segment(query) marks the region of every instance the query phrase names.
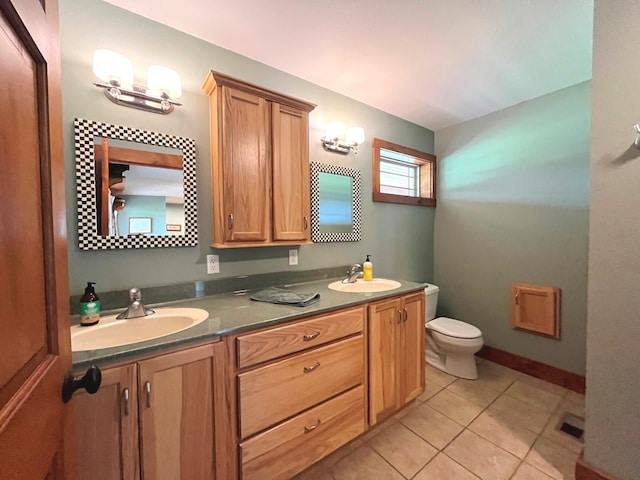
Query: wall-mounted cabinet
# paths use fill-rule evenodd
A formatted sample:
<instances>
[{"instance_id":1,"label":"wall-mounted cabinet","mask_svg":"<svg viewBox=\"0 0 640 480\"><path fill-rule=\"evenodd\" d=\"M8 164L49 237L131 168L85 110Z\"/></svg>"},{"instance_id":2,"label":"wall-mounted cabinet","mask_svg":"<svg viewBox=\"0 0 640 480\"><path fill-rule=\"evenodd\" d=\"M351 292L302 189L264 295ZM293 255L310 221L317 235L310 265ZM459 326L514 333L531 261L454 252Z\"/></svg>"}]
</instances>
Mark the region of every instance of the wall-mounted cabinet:
<instances>
[{"instance_id":1,"label":"wall-mounted cabinet","mask_svg":"<svg viewBox=\"0 0 640 480\"><path fill-rule=\"evenodd\" d=\"M211 71L204 80L203 89L209 96L211 136L213 219L213 247L228 248L301 244L310 242L310 178L308 152L308 113L315 108L313 104Z\"/></svg>"}]
</instances>

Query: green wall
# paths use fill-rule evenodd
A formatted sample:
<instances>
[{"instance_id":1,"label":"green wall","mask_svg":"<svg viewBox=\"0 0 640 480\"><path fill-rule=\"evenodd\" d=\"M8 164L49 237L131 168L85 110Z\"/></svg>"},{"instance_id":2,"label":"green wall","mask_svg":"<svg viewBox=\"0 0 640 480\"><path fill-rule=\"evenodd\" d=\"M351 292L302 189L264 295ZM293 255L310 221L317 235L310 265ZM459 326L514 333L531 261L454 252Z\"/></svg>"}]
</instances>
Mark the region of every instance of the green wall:
<instances>
[{"instance_id":1,"label":"green wall","mask_svg":"<svg viewBox=\"0 0 640 480\"><path fill-rule=\"evenodd\" d=\"M640 150L633 145L638 135L632 127L640 121L640 72L637 46L640 42L640 4L635 0L621 0L614 2L596 0L594 14L592 118L591 139L591 172L588 316L586 414L584 459L616 480L637 480L640 476L640 386L640 363L637 356L640 351L640 257L638 253L640 234L640 193Z\"/></svg>"},{"instance_id":2,"label":"green wall","mask_svg":"<svg viewBox=\"0 0 640 480\"><path fill-rule=\"evenodd\" d=\"M80 294L86 281L96 281L98 292L233 276L291 270L304 270L361 263L368 252L373 255L375 275L418 281L431 281L433 273L433 237L434 209L428 208L376 203L371 202L371 138L376 137L432 153L435 145L433 132L303 80L98 0L62 0L60 6L62 52L63 110L65 151L67 170L67 192L70 288L72 294ZM250 249L216 250L209 247L212 239L208 101L200 85L210 68L318 104L310 116L310 160L360 169L362 173L363 240L359 242L320 244L299 247L299 266L288 267L288 247ZM77 233L72 121L77 117L194 138L196 144L197 163L199 246L192 248L180 248L86 252L78 250ZM167 117L118 106L106 100L101 91L91 85L94 80L91 66L93 50L107 48L121 53L133 62L136 82L146 83L146 69L153 64L166 64L180 73L184 92L180 100L184 105ZM327 122L333 120L344 121L347 126L363 126L368 139L356 155L343 156L325 152L319 142ZM205 257L209 253L220 254L221 274L215 277L206 275Z\"/></svg>"},{"instance_id":3,"label":"green wall","mask_svg":"<svg viewBox=\"0 0 640 480\"><path fill-rule=\"evenodd\" d=\"M485 344L580 374L585 372L589 166L590 82L586 82L437 132L436 139L439 173L438 203L435 222L435 263L434 280L440 287L438 314L455 318L474 324L482 330ZM511 329L510 288L514 281L561 287L561 339L557 340Z\"/></svg>"}]
</instances>

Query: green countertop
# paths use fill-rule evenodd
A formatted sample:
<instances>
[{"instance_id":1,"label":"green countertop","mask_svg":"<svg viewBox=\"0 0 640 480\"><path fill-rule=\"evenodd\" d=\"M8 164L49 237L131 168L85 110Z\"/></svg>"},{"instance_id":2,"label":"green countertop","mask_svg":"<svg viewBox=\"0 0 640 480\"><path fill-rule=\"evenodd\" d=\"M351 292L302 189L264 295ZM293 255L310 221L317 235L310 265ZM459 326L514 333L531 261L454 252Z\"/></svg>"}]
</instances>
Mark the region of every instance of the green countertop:
<instances>
[{"instance_id":1,"label":"green countertop","mask_svg":"<svg viewBox=\"0 0 640 480\"><path fill-rule=\"evenodd\" d=\"M400 280L401 286L393 290L373 293L347 293L335 291L328 288L328 284L341 278L333 278L292 285L283 286L293 291L308 293L320 293L320 301L305 307L281 305L253 301L249 298L256 290L252 290L242 294L226 293L159 304L146 305L155 309L166 307L188 307L204 309L209 313L209 318L200 324L180 332L143 342L117 347L85 351L73 352L72 356L74 368L81 369L94 364L98 365L132 358L184 344L213 340L226 335L249 331L318 314L405 294L424 289L428 284ZM119 312L120 310L112 312L104 312L104 314Z\"/></svg>"}]
</instances>

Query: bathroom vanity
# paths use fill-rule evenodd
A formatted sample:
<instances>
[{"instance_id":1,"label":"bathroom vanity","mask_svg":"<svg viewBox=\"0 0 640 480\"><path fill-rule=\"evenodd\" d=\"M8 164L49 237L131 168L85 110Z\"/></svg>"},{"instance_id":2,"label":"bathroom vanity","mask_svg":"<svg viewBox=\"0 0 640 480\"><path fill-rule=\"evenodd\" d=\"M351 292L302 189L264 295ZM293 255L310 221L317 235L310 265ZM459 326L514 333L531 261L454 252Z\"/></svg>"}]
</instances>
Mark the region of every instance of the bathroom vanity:
<instances>
[{"instance_id":1,"label":"bathroom vanity","mask_svg":"<svg viewBox=\"0 0 640 480\"><path fill-rule=\"evenodd\" d=\"M69 423L68 438L76 441L80 479L146 478L233 479L291 478L416 398L424 389L424 284L404 282L395 290L373 293L347 293L332 291L325 281L305 284L299 288L320 292L320 302L304 308L253 302L248 297L228 294L183 301L181 305L209 310L211 318L190 330L130 348L124 347L74 353L74 362L79 371L96 362L103 370L103 385L94 396L77 392L73 401L73 421Z\"/></svg>"}]
</instances>

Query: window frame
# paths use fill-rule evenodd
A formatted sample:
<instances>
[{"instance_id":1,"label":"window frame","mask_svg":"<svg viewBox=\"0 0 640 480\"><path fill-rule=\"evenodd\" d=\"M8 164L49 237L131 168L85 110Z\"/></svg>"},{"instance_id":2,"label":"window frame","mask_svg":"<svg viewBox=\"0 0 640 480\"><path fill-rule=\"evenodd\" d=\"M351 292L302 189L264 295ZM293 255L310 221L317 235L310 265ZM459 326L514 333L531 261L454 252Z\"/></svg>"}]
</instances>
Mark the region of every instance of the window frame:
<instances>
[{"instance_id":1,"label":"window frame","mask_svg":"<svg viewBox=\"0 0 640 480\"><path fill-rule=\"evenodd\" d=\"M373 184L372 201L377 202L395 203L422 206L436 206L436 156L431 154L400 145L374 137L372 144L372 176ZM429 188L432 193L429 197L420 196L416 197L380 192L380 149L386 149L410 156L415 158L417 166L419 164L420 178L419 177L421 196L424 187ZM427 169L423 169L426 165Z\"/></svg>"}]
</instances>

